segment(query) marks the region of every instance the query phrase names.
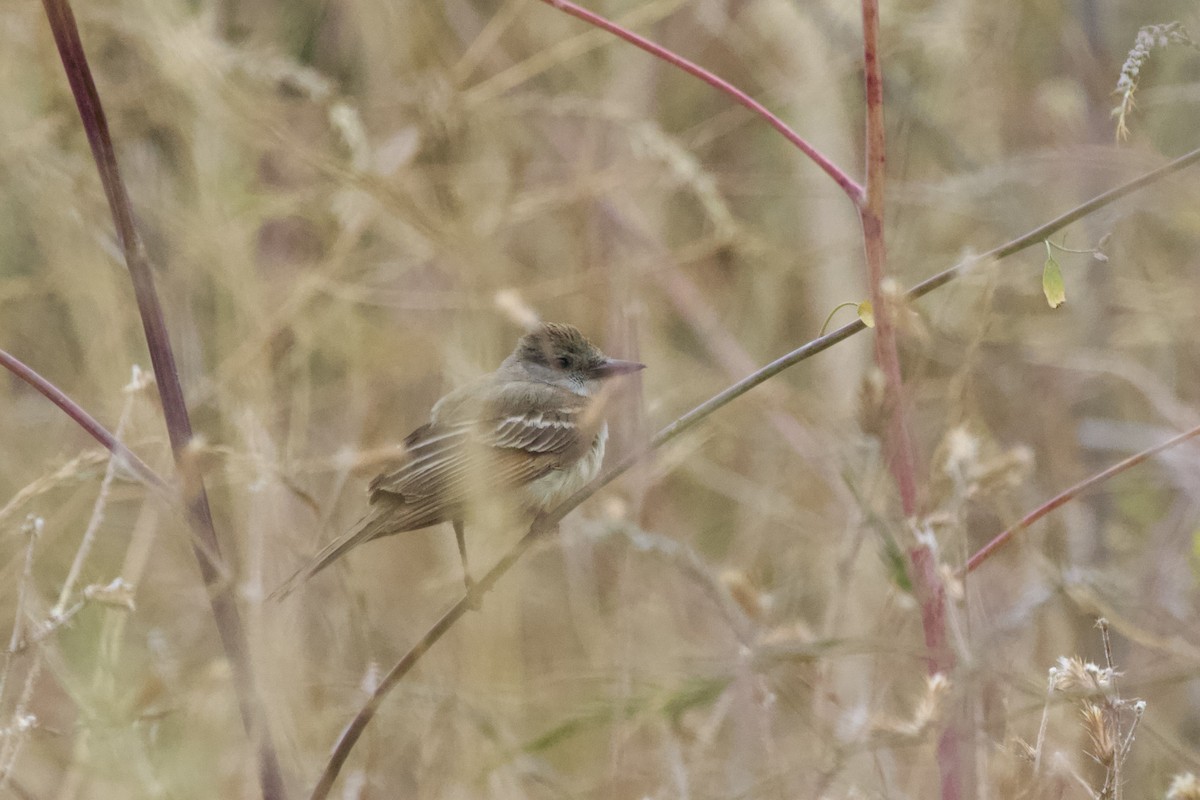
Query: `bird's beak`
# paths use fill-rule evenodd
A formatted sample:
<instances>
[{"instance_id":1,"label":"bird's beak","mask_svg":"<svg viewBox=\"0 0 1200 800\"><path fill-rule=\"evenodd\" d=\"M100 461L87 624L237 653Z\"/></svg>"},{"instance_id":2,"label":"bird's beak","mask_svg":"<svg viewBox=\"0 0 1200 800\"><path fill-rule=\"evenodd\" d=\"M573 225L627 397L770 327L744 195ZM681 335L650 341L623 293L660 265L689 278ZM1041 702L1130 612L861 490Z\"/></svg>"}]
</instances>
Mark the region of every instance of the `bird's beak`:
<instances>
[{"instance_id":1,"label":"bird's beak","mask_svg":"<svg viewBox=\"0 0 1200 800\"><path fill-rule=\"evenodd\" d=\"M637 362L610 358L606 358L603 362L590 370L592 377L597 378L606 378L631 373L644 369L645 365Z\"/></svg>"}]
</instances>

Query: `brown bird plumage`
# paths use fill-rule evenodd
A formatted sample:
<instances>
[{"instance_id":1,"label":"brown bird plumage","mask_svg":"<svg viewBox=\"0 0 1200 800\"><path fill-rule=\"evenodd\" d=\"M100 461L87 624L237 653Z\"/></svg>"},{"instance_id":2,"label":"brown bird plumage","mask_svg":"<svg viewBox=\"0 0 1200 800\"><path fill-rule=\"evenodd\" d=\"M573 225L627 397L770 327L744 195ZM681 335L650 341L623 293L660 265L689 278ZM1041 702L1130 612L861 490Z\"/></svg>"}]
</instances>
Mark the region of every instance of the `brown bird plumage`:
<instances>
[{"instance_id":1,"label":"brown bird plumage","mask_svg":"<svg viewBox=\"0 0 1200 800\"><path fill-rule=\"evenodd\" d=\"M369 484L370 512L350 531L329 544L274 594L281 597L358 545L377 538L450 521L454 525L468 589L472 586L467 566L463 524L471 506L484 499L504 498L517 511L530 516L552 508L598 474L608 430L594 396L601 380L641 369L641 364L608 358L572 326L546 322L525 336L497 371L445 396L432 409L430 420L405 438L401 457Z\"/></svg>"}]
</instances>

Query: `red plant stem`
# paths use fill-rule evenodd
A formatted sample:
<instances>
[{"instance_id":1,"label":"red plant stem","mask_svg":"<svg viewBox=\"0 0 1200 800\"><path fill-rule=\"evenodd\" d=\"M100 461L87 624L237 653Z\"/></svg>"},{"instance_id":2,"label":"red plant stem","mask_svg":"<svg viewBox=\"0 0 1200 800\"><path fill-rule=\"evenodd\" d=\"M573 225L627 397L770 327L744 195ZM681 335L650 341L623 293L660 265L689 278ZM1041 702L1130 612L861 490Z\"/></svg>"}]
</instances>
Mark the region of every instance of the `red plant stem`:
<instances>
[{"instance_id":1,"label":"red plant stem","mask_svg":"<svg viewBox=\"0 0 1200 800\"><path fill-rule=\"evenodd\" d=\"M807 156L830 177L834 180L856 206L861 205L863 197L863 188L827 157L804 139L777 116L760 103L732 84L676 53L568 0L541 0L549 5L610 33L699 79L730 96L734 101L762 117L791 143Z\"/></svg>"},{"instance_id":2,"label":"red plant stem","mask_svg":"<svg viewBox=\"0 0 1200 800\"><path fill-rule=\"evenodd\" d=\"M866 128L865 140L866 192L860 211L868 273L869 292L875 319L875 360L885 379L885 410L889 414L885 448L888 465L897 486L905 516L912 520L919 512L915 458L895 332L892 299L885 290L886 250L883 225L886 177L886 153L883 102L883 79L878 42L879 24L879 0L862 0ZM955 655L947 639L945 593L934 550L920 541L909 550L915 594L919 603L930 674L949 674L955 666ZM963 792L960 721L952 717L940 735L937 750L942 800L957 800Z\"/></svg>"},{"instance_id":3,"label":"red plant stem","mask_svg":"<svg viewBox=\"0 0 1200 800\"><path fill-rule=\"evenodd\" d=\"M1200 425L1150 448L1133 455L1070 487L1033 510L1014 525L997 535L967 561L965 569L967 573L972 572L1014 537L1048 514L1090 489L1166 450L1176 446L1200 434Z\"/></svg>"},{"instance_id":4,"label":"red plant stem","mask_svg":"<svg viewBox=\"0 0 1200 800\"><path fill-rule=\"evenodd\" d=\"M152 272L134 224L132 206L119 171L108 125L68 0L43 0L43 6L100 175L134 290L176 464L180 467L192 438L191 425ZM266 800L286 797L276 752L261 714L254 685L245 630L236 605L231 582L224 579L218 542L207 496L201 476L193 476L185 502L188 522L193 533L193 550L205 585L209 588L211 611L233 674L233 681L245 730L252 741L258 741L259 783Z\"/></svg>"},{"instance_id":5,"label":"red plant stem","mask_svg":"<svg viewBox=\"0 0 1200 800\"><path fill-rule=\"evenodd\" d=\"M923 630L928 653L926 660L928 674L947 673L954 665L953 653L948 647L945 635L945 589L937 570L938 566L933 550L929 546L921 545L909 550L914 588L920 603Z\"/></svg>"},{"instance_id":6,"label":"red plant stem","mask_svg":"<svg viewBox=\"0 0 1200 800\"><path fill-rule=\"evenodd\" d=\"M885 294L886 250L883 226L886 178L886 157L882 75L878 54L878 0L863 0L865 98L866 102L866 194L860 212L868 274L868 286L875 319L875 362L884 375L886 388L886 409L889 415L887 443L889 466L898 487L903 511L907 518L917 515L916 469L907 417L895 330L892 299Z\"/></svg>"},{"instance_id":7,"label":"red plant stem","mask_svg":"<svg viewBox=\"0 0 1200 800\"><path fill-rule=\"evenodd\" d=\"M169 491L167 484L159 475L85 410L59 389L16 357L0 348L0 365L34 388L57 406L97 441L123 462L144 484L164 494Z\"/></svg>"}]
</instances>

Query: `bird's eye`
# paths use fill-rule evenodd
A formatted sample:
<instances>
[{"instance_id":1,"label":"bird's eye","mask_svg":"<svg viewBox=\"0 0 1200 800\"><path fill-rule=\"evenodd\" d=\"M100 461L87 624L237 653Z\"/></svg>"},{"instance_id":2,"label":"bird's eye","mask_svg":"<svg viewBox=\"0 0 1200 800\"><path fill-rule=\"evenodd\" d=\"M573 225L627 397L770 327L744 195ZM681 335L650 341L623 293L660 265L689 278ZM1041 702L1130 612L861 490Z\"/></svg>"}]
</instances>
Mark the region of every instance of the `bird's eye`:
<instances>
[{"instance_id":1,"label":"bird's eye","mask_svg":"<svg viewBox=\"0 0 1200 800\"><path fill-rule=\"evenodd\" d=\"M565 369L569 368L570 364L570 359L566 356L559 356L557 359L558 367Z\"/></svg>"}]
</instances>

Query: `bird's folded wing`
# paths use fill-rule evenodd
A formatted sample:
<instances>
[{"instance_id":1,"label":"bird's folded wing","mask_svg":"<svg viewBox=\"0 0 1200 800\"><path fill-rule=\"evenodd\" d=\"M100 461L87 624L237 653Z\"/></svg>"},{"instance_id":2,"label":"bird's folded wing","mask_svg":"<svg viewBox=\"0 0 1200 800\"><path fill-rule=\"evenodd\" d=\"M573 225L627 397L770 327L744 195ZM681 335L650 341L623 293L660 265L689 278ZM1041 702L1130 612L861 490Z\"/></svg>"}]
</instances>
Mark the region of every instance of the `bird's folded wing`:
<instances>
[{"instance_id":1,"label":"bird's folded wing","mask_svg":"<svg viewBox=\"0 0 1200 800\"><path fill-rule=\"evenodd\" d=\"M576 447L580 436L578 420L583 408L561 408L550 410L546 409L525 411L520 413L508 415L495 421L490 433L490 446L498 448L509 448L535 454L548 453L564 453Z\"/></svg>"},{"instance_id":2,"label":"bird's folded wing","mask_svg":"<svg viewBox=\"0 0 1200 800\"><path fill-rule=\"evenodd\" d=\"M565 392L548 396L547 391L512 391L507 397L497 397L478 408L475 418L460 414L452 421L439 421L422 426L406 439L404 460L394 469L380 475L370 485L372 502L384 494L402 496L407 501L436 495L444 501L460 501L481 488L525 484L577 457L581 438L577 425L586 407L585 399Z\"/></svg>"}]
</instances>

